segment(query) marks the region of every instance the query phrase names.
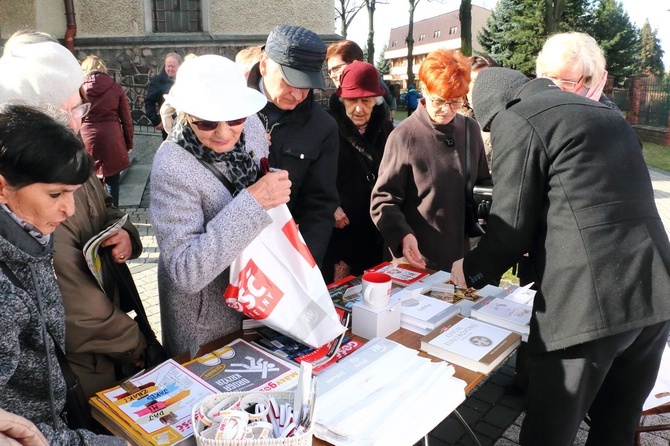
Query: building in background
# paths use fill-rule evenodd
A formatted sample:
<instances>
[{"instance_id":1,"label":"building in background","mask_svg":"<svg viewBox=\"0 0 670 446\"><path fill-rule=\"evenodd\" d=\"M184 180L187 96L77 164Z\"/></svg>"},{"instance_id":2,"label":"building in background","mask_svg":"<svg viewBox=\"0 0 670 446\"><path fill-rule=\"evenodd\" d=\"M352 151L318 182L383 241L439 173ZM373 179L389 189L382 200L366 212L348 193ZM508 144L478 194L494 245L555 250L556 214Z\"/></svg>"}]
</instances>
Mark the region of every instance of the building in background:
<instances>
[{"instance_id":1,"label":"building in background","mask_svg":"<svg viewBox=\"0 0 670 446\"><path fill-rule=\"evenodd\" d=\"M274 0L270 8L264 0L12 0L0 1L0 36L2 43L18 29L27 29L47 32L64 42L68 28L66 8L75 13L70 16L70 34L74 33L74 54L80 61L90 54L95 54L106 62L112 77L124 87L131 105L134 123L153 129L143 111L144 92L149 79L160 72L165 55L170 52L221 55L232 59L240 49L252 45L264 44L268 34L275 25L284 23L299 25L313 30L328 43L340 39L334 33L334 10L332 0Z\"/></svg>"},{"instance_id":2,"label":"building in background","mask_svg":"<svg viewBox=\"0 0 670 446\"><path fill-rule=\"evenodd\" d=\"M434 50L442 48L453 49L460 49L461 43L461 29L458 9L445 14L415 22L413 30L414 45L413 50L413 72L417 75L422 62L427 54ZM407 57L408 53L406 39L408 32L409 24L391 29L388 43L384 58L390 61L390 73L383 78L399 85L403 89L407 89ZM493 11L472 4L472 45L474 54L483 51L475 36L485 27L486 21ZM417 84L420 81L415 77Z\"/></svg>"}]
</instances>

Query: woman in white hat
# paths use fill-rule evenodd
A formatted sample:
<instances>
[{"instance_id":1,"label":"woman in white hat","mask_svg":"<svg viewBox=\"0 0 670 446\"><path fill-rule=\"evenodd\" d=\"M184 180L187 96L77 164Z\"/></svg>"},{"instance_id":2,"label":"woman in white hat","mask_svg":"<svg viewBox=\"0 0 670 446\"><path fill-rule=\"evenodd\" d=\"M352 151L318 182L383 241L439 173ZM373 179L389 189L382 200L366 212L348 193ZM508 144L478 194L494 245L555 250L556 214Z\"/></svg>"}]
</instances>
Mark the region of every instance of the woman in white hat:
<instances>
[{"instance_id":1,"label":"woman in white hat","mask_svg":"<svg viewBox=\"0 0 670 446\"><path fill-rule=\"evenodd\" d=\"M289 201L290 183L287 171L270 172L261 177L259 165L269 152L263 125L255 115L267 103L264 95L247 87L243 69L230 60L220 56L206 55L185 62L179 69L175 84L166 98L179 113L172 131L155 156L151 176L151 219L160 249L158 279L163 343L170 354L175 355L188 351L193 355L200 345L241 328L242 314L228 308L222 296L229 281L228 268L235 257L272 221L266 211Z\"/></svg>"}]
</instances>

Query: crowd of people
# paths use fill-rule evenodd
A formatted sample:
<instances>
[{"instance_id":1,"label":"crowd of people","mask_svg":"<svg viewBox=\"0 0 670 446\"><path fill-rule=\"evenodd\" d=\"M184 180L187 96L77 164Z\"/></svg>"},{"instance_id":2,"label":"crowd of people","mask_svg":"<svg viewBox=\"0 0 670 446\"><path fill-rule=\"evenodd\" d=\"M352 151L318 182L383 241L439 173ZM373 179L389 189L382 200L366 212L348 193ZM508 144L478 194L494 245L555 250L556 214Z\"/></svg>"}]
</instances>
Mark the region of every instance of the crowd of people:
<instances>
[{"instance_id":1,"label":"crowd of people","mask_svg":"<svg viewBox=\"0 0 670 446\"><path fill-rule=\"evenodd\" d=\"M548 39L537 60L537 80L499 66L485 55L468 58L453 50L437 49L426 56L405 98L409 117L393 128L397 99L355 42L344 40L327 46L317 34L298 25L277 25L263 46L246 48L232 61L219 55L182 56L168 52L161 73L151 80L144 102L147 116L164 137L151 168L150 213L160 252L158 278L163 343L169 355L194 354L201 345L241 328L242 314L228 307L222 296L228 284L230 263L272 222L267 211L286 203L325 282L360 273L384 260L403 259L415 267L450 271L458 287L483 287L519 263L522 283L534 282L537 293L523 368L528 377L528 408L521 432L521 444L569 445L587 414L592 422L588 444L631 444L643 403L654 382L670 326L670 244L655 206L639 139L603 91L606 76L604 55L593 38L581 33L560 33ZM99 445L125 444L124 440L69 426L63 416L67 369L78 375L86 397L121 380L118 364L144 365L145 336L119 305L119 289L100 287L81 254L84 243L125 215L118 208L119 172L128 167L134 127L124 90L109 76L105 62L92 54L81 63L48 34L23 31L8 39L0 64L0 318L6 333L0 341L0 435L28 444ZM477 183L495 187L486 232L471 251L468 195ZM143 251L137 230L130 221L102 243L119 266ZM336 88L324 108L315 101L314 89L325 89L324 67Z\"/></svg>"}]
</instances>

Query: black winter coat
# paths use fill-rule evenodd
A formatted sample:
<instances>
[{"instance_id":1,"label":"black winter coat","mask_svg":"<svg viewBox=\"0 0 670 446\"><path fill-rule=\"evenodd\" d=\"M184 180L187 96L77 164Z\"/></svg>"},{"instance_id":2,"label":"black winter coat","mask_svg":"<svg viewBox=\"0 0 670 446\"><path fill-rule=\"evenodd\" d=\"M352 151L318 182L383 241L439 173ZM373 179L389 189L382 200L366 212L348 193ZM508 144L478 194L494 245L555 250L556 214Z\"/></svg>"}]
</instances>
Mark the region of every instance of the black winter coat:
<instances>
[{"instance_id":1,"label":"black winter coat","mask_svg":"<svg viewBox=\"0 0 670 446\"><path fill-rule=\"evenodd\" d=\"M280 110L270 101L258 114L271 138L269 161L271 167L286 170L292 183L290 200L288 206L316 263L321 266L334 224L334 213L339 203L336 185L338 149L337 126L333 118L319 105L314 100L311 90L306 99L293 110L289 111ZM249 72L248 86L260 91L259 84L261 78L258 63Z\"/></svg>"},{"instance_id":2,"label":"black winter coat","mask_svg":"<svg viewBox=\"0 0 670 446\"><path fill-rule=\"evenodd\" d=\"M155 127L156 126L161 123L160 113L160 108L164 101L163 95L168 94L174 83L174 79L171 79L164 70L162 72L150 80L150 84L147 90L145 98L145 112L147 117Z\"/></svg>"},{"instance_id":3,"label":"black winter coat","mask_svg":"<svg viewBox=\"0 0 670 446\"><path fill-rule=\"evenodd\" d=\"M493 120L491 130L494 152L493 169L494 192L487 232L475 249L465 256L464 271L469 286L480 287L502 274L525 253L529 252L531 265L540 281L535 299L529 339L529 351L552 351L670 320L670 244L656 207L648 169L643 158L639 139L619 111L587 98L559 90L545 79L537 79L525 85L514 101L498 106L501 110Z\"/></svg>"},{"instance_id":4,"label":"black winter coat","mask_svg":"<svg viewBox=\"0 0 670 446\"><path fill-rule=\"evenodd\" d=\"M333 264L343 260L349 265L351 274L358 275L362 274L364 269L377 265L382 261L383 249L383 240L370 215L370 200L372 188L375 183L387 138L393 129L392 123L387 119L383 103L373 108L369 122L362 136L347 114L344 105L334 93L329 100L330 114L337 120L339 135L339 147L337 188L340 198L340 205L350 221L346 227L333 230L326 257L326 264ZM366 169L360 164L365 163Z\"/></svg>"}]
</instances>

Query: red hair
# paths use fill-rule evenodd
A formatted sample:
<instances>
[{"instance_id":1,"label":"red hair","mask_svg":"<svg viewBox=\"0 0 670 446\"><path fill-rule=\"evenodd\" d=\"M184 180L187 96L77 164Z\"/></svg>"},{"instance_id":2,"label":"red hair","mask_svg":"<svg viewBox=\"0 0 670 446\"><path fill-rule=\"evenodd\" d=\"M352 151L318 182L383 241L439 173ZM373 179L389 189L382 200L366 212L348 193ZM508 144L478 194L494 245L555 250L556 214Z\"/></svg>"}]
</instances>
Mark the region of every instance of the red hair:
<instances>
[{"instance_id":1,"label":"red hair","mask_svg":"<svg viewBox=\"0 0 670 446\"><path fill-rule=\"evenodd\" d=\"M452 50L440 49L428 54L421 65L418 75L425 87L427 91L444 99L459 98L465 96L469 89L469 85L471 76L471 62L464 56Z\"/></svg>"}]
</instances>

